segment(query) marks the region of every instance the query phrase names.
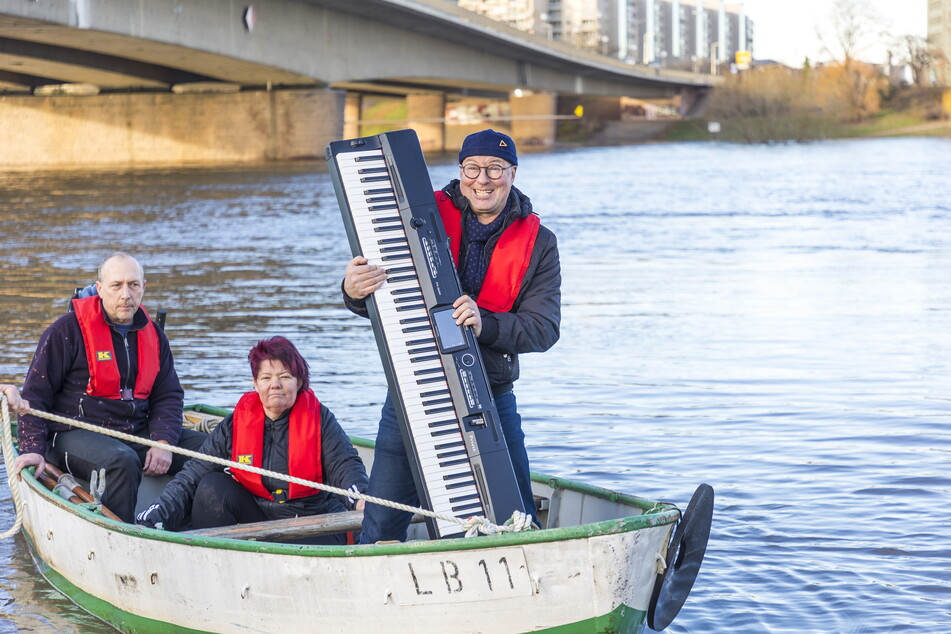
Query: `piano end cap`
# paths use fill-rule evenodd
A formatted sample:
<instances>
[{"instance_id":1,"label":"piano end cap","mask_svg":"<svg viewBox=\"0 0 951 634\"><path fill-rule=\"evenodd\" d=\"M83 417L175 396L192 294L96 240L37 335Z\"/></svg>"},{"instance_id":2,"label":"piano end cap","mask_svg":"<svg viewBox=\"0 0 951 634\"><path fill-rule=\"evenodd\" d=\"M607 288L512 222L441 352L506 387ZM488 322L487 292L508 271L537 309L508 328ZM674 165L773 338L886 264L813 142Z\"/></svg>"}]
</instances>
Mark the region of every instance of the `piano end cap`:
<instances>
[{"instance_id":1,"label":"piano end cap","mask_svg":"<svg viewBox=\"0 0 951 634\"><path fill-rule=\"evenodd\" d=\"M357 139L353 139L349 141L350 148L351 147L359 147L365 145L366 143L365 139L359 138Z\"/></svg>"}]
</instances>

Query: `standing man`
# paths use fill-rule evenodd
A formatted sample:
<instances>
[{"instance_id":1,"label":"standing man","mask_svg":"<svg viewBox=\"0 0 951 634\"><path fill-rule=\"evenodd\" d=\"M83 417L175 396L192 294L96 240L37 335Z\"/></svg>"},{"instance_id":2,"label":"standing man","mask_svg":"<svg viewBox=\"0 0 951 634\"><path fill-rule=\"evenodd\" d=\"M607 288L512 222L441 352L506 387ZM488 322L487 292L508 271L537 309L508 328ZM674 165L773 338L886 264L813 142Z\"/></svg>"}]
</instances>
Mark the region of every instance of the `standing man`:
<instances>
[{"instance_id":1,"label":"standing man","mask_svg":"<svg viewBox=\"0 0 951 634\"><path fill-rule=\"evenodd\" d=\"M57 319L42 335L24 382L23 396L34 408L162 443L198 450L207 435L183 428L183 394L167 338L140 306L145 287L144 271L138 262L126 253L116 253L101 262L96 288L99 295L72 300L73 310ZM32 465L42 474L47 459L80 478L88 480L92 472L104 468L106 489L101 502L127 523L133 521L138 488L143 474L156 476L179 471L187 458L164 449L125 441L29 415L21 415L18 426L19 456L13 464L13 474Z\"/></svg>"},{"instance_id":2,"label":"standing man","mask_svg":"<svg viewBox=\"0 0 951 634\"><path fill-rule=\"evenodd\" d=\"M531 489L529 463L512 384L519 376L518 353L547 351L558 340L560 329L560 266L555 234L541 225L528 197L513 186L518 164L515 144L509 136L489 129L467 136L459 153L460 177L435 194L464 293L454 303L456 324L471 326L479 344L524 505L533 518L536 512ZM418 497L390 394L382 409L368 494L411 505L418 505ZM386 271L358 256L347 264L343 286L345 305L354 313L367 317L366 297L385 283ZM370 503L366 507L360 543L405 539L411 514Z\"/></svg>"}]
</instances>

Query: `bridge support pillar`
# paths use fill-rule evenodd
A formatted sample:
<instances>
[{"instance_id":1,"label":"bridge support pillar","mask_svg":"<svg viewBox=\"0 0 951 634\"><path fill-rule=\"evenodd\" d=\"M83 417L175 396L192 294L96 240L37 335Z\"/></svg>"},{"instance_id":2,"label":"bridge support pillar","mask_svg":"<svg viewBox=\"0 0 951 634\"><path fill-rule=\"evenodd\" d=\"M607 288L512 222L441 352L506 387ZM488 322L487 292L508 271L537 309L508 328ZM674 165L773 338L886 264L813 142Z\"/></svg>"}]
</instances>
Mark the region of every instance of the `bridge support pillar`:
<instances>
[{"instance_id":1,"label":"bridge support pillar","mask_svg":"<svg viewBox=\"0 0 951 634\"><path fill-rule=\"evenodd\" d=\"M343 138L348 139L357 138L361 136L361 127L359 123L362 117L362 108L363 96L359 93L353 93L347 92L344 109L344 117Z\"/></svg>"},{"instance_id":2,"label":"bridge support pillar","mask_svg":"<svg viewBox=\"0 0 951 634\"><path fill-rule=\"evenodd\" d=\"M421 147L424 152L442 152L445 148L445 119L446 98L444 94L410 94L406 96L408 127L416 131L419 138Z\"/></svg>"},{"instance_id":3,"label":"bridge support pillar","mask_svg":"<svg viewBox=\"0 0 951 634\"><path fill-rule=\"evenodd\" d=\"M6 96L0 99L0 130L4 130L0 151L0 169L54 169L97 166L110 167L205 164L232 164L322 157L327 142L339 139L343 128L344 92L334 90L301 89L226 93L137 93L88 96Z\"/></svg>"},{"instance_id":4,"label":"bridge support pillar","mask_svg":"<svg viewBox=\"0 0 951 634\"><path fill-rule=\"evenodd\" d=\"M555 118L557 102L556 94L551 93L527 93L519 94L513 93L509 100L512 119L511 128L511 135L519 148L526 146L532 146L551 147L555 142L556 122Z\"/></svg>"}]
</instances>

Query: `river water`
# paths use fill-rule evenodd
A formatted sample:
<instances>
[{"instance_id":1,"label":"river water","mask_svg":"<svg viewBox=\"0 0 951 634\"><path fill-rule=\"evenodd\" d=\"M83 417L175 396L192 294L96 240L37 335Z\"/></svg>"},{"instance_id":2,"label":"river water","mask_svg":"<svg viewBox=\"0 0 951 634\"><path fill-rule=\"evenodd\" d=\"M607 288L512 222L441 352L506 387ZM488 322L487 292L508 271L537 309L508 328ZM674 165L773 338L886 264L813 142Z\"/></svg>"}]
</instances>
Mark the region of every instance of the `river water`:
<instances>
[{"instance_id":1,"label":"river water","mask_svg":"<svg viewBox=\"0 0 951 634\"><path fill-rule=\"evenodd\" d=\"M515 183L532 197L544 223L558 234L564 275L562 339L550 352L526 356L517 389L533 469L683 505L701 481L717 489L713 531L697 585L669 632L951 632L951 162L951 141L934 139L889 139L767 146L679 144L577 149L523 157ZM338 288L349 250L325 165L315 163L261 168L0 175L0 380L21 383L39 333L63 311L70 289L90 282L99 259L118 248L136 254L146 267L148 308L168 310L168 331L188 401L230 406L251 385L245 355L256 339L282 333L296 342L311 365L315 389L350 433L373 438L385 384L370 327L341 307ZM20 536L0 544L0 631L99 632L108 629L76 608L38 577ZM432 181L440 186L457 172L450 159L429 161ZM9 493L3 488L0 529L13 521Z\"/></svg>"}]
</instances>

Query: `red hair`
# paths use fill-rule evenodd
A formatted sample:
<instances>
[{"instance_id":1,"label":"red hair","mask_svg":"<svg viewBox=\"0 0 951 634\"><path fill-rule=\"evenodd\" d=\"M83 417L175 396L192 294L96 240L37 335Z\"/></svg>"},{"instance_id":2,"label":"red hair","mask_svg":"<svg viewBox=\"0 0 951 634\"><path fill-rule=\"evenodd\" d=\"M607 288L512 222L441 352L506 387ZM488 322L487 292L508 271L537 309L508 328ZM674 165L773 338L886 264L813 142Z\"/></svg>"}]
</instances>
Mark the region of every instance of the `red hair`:
<instances>
[{"instance_id":1,"label":"red hair","mask_svg":"<svg viewBox=\"0 0 951 634\"><path fill-rule=\"evenodd\" d=\"M280 361L291 374L302 383L297 393L301 393L309 388L309 366L292 342L282 336L276 336L271 338L259 341L250 351L248 355L253 378L256 379L261 365L264 361Z\"/></svg>"}]
</instances>

